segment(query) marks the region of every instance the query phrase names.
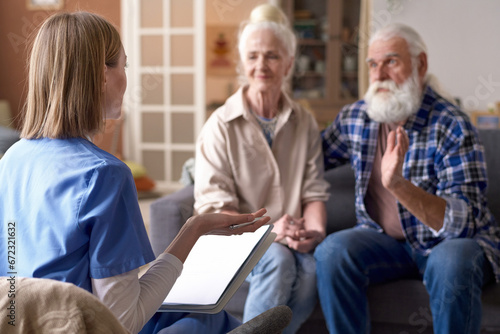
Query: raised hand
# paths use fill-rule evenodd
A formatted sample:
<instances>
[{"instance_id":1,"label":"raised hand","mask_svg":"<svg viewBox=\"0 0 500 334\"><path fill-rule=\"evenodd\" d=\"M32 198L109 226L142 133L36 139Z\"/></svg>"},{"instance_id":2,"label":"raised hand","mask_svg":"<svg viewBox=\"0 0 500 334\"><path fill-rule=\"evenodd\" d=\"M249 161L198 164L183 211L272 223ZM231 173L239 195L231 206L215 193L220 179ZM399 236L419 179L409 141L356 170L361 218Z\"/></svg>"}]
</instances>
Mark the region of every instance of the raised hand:
<instances>
[{"instance_id":1,"label":"raised hand","mask_svg":"<svg viewBox=\"0 0 500 334\"><path fill-rule=\"evenodd\" d=\"M409 139L402 126L398 126L396 130L390 131L387 140L387 146L381 162L381 181L384 187L389 190L395 189L404 179L402 172L405 155L409 147Z\"/></svg>"},{"instance_id":2,"label":"raised hand","mask_svg":"<svg viewBox=\"0 0 500 334\"><path fill-rule=\"evenodd\" d=\"M400 204L416 217L419 221L438 232L443 226L446 207L447 203L444 199L428 192L412 183L411 181L404 179L402 172L405 155L409 147L409 138L400 125L396 130L389 133L387 141L387 147L381 161L382 182L383 186L390 191Z\"/></svg>"}]
</instances>

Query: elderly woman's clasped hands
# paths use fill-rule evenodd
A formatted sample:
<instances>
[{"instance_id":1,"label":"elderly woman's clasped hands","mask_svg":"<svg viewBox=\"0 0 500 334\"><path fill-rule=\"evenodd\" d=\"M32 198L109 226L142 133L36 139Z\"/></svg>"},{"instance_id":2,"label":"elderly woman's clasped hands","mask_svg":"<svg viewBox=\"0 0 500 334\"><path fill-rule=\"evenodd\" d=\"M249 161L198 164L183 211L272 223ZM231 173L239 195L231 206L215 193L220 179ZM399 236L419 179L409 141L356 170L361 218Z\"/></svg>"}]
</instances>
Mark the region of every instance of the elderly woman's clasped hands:
<instances>
[{"instance_id":1,"label":"elderly woman's clasped hands","mask_svg":"<svg viewBox=\"0 0 500 334\"><path fill-rule=\"evenodd\" d=\"M307 253L314 249L324 238L324 234L318 231L305 228L305 218L295 218L285 213L280 219L275 222L273 231L277 234L275 241L285 243L290 248L302 253Z\"/></svg>"}]
</instances>

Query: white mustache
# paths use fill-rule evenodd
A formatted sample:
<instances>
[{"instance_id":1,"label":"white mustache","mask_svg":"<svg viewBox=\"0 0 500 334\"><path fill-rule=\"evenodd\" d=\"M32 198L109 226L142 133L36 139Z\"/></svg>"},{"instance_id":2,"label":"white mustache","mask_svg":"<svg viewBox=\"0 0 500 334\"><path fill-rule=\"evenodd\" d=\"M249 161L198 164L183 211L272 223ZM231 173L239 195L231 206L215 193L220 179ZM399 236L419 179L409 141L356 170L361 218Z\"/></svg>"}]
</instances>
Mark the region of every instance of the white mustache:
<instances>
[{"instance_id":1,"label":"white mustache","mask_svg":"<svg viewBox=\"0 0 500 334\"><path fill-rule=\"evenodd\" d=\"M392 80L387 80L383 81L377 81L373 82L371 86L373 86L371 90L374 94L379 93L381 93L377 90L382 89L386 89L390 92L392 93L396 92L399 88L399 86Z\"/></svg>"}]
</instances>

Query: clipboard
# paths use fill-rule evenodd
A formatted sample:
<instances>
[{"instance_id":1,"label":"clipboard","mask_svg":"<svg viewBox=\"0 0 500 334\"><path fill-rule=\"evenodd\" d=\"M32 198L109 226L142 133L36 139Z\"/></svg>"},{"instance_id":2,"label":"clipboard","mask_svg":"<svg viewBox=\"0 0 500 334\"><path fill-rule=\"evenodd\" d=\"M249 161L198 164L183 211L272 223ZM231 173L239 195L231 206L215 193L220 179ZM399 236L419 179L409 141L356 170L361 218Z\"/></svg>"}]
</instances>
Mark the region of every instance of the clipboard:
<instances>
[{"instance_id":1,"label":"clipboard","mask_svg":"<svg viewBox=\"0 0 500 334\"><path fill-rule=\"evenodd\" d=\"M182 273L178 278L159 309L158 312L185 312L214 314L220 312L243 282L254 267L276 238L276 234L271 231L274 225L264 225L254 232L249 232L238 235L227 236L207 235L200 237L189 254L184 264Z\"/></svg>"}]
</instances>

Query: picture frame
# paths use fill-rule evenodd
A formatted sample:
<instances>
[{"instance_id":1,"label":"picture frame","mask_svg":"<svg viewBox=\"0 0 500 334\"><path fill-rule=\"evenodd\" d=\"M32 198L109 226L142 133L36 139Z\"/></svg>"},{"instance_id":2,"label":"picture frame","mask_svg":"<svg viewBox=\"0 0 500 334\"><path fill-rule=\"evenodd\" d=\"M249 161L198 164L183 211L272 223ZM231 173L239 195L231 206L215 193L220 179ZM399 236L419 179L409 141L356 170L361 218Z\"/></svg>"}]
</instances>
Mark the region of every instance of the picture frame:
<instances>
[{"instance_id":1,"label":"picture frame","mask_svg":"<svg viewBox=\"0 0 500 334\"><path fill-rule=\"evenodd\" d=\"M471 115L471 120L474 125L479 129L499 129L500 127L500 114L488 112L480 111L474 111Z\"/></svg>"},{"instance_id":2,"label":"picture frame","mask_svg":"<svg viewBox=\"0 0 500 334\"><path fill-rule=\"evenodd\" d=\"M206 70L208 76L233 76L237 75L236 69L237 63L237 40L238 26L207 26L206 31Z\"/></svg>"},{"instance_id":3,"label":"picture frame","mask_svg":"<svg viewBox=\"0 0 500 334\"><path fill-rule=\"evenodd\" d=\"M26 0L26 5L28 10L59 10L63 8L64 4L64 0Z\"/></svg>"}]
</instances>

